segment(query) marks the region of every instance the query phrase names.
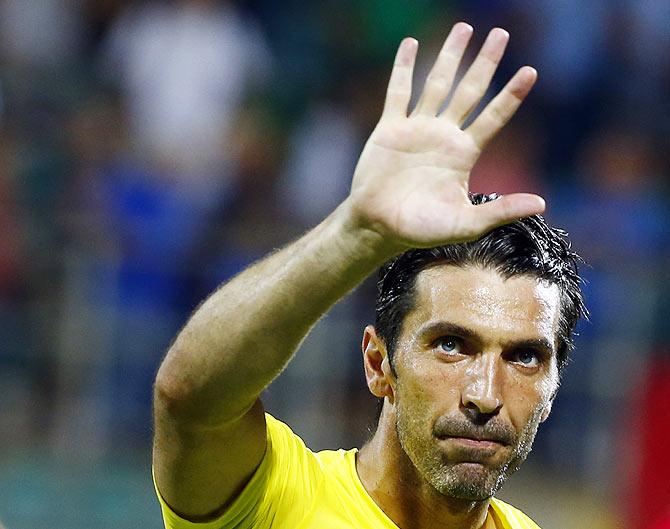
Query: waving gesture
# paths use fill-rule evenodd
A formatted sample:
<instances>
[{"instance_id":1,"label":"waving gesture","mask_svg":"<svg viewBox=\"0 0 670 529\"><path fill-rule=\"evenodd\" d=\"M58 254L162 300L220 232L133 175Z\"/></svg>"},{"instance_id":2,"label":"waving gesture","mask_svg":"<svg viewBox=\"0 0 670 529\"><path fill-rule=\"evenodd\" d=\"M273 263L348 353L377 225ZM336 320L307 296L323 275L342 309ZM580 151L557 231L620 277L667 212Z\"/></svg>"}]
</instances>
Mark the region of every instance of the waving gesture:
<instances>
[{"instance_id":1,"label":"waving gesture","mask_svg":"<svg viewBox=\"0 0 670 529\"><path fill-rule=\"evenodd\" d=\"M448 102L457 69L472 34L472 27L460 22L451 31L430 73L415 109L408 113L417 42L407 38L400 45L391 76L383 115L362 152L348 199L315 228L296 241L253 265L219 288L202 303L174 341L157 374L154 398L155 428L153 470L163 509L170 526L192 526L182 519L213 520L236 500L256 502L256 491L263 497L263 513L294 513L288 488L298 490L292 482L254 489L250 497L246 485L260 469L263 458L281 443L268 443L267 422L259 396L283 368L315 322L334 304L388 258L409 247L438 245L472 239L501 224L544 210L544 200L534 195L514 194L474 207L468 197L468 176L483 148L514 113L535 82L536 72L524 66L466 129L462 125L484 95L509 39L505 30L494 29ZM286 526L278 514L275 526ZM262 483L275 481L262 474ZM300 487L312 486L300 478ZM272 464L261 467L271 473Z\"/></svg>"},{"instance_id":2,"label":"waving gesture","mask_svg":"<svg viewBox=\"0 0 670 529\"><path fill-rule=\"evenodd\" d=\"M506 31L496 28L491 31L476 58L462 79L454 89L452 97L441 111L453 86L456 73L472 33L472 26L459 22L451 30L428 77L415 109L408 116L408 107L412 92L412 76L418 44L413 38L405 38L398 49L389 84L383 114L365 147L357 165L349 199L361 224L380 233L387 241L404 246L425 247L474 239L497 226L544 210L544 201L536 195L512 194L482 205L473 206L468 197L469 175L483 148L513 115L534 84L537 74L532 67L522 67L467 128L463 129L463 124L484 95L504 52L509 37Z\"/></svg>"}]
</instances>

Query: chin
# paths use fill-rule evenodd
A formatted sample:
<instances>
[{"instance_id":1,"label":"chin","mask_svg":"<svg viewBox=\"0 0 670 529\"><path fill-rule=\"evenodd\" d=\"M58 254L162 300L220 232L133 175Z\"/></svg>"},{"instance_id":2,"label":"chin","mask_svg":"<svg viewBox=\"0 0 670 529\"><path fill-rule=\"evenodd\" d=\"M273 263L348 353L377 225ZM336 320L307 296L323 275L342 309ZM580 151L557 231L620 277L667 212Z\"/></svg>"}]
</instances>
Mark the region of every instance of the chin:
<instances>
[{"instance_id":1,"label":"chin","mask_svg":"<svg viewBox=\"0 0 670 529\"><path fill-rule=\"evenodd\" d=\"M494 471L476 463L461 463L451 468L437 479L430 480L438 492L447 497L470 501L484 501L490 499L502 486L507 476L504 470Z\"/></svg>"}]
</instances>

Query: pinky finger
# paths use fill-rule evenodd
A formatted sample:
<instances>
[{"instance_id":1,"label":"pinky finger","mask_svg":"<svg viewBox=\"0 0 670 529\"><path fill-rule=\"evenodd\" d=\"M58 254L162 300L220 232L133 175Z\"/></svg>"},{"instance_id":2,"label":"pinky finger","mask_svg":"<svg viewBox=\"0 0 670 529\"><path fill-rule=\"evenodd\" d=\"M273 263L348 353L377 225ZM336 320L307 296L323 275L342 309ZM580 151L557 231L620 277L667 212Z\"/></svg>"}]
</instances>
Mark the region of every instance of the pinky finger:
<instances>
[{"instance_id":1,"label":"pinky finger","mask_svg":"<svg viewBox=\"0 0 670 529\"><path fill-rule=\"evenodd\" d=\"M383 114L384 117L399 116L406 117L411 96L413 70L418 47L418 43L415 39L408 37L401 42L396 55L387 91Z\"/></svg>"},{"instance_id":2,"label":"pinky finger","mask_svg":"<svg viewBox=\"0 0 670 529\"><path fill-rule=\"evenodd\" d=\"M537 78L537 72L533 67L525 66L518 71L501 91L484 109L470 126L466 130L482 150L486 145L512 117L532 88Z\"/></svg>"}]
</instances>

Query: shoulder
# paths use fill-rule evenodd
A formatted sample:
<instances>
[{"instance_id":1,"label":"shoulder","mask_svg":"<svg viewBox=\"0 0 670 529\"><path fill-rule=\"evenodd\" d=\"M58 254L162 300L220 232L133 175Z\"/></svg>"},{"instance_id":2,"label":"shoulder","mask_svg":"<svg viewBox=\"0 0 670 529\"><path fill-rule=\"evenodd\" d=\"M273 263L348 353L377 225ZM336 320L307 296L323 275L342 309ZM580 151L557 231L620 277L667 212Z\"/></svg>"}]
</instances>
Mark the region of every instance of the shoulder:
<instances>
[{"instance_id":1,"label":"shoulder","mask_svg":"<svg viewBox=\"0 0 670 529\"><path fill-rule=\"evenodd\" d=\"M295 433L288 425L267 413L265 415L267 431L267 444L266 459L286 470L290 469L294 470L301 466L314 472L319 465L317 455L308 448L300 436Z\"/></svg>"},{"instance_id":2,"label":"shoulder","mask_svg":"<svg viewBox=\"0 0 670 529\"><path fill-rule=\"evenodd\" d=\"M339 476L343 477L347 475L352 462L355 457L356 449L348 450L341 449L337 450L325 450L314 452L308 448L300 436L293 431L288 425L266 413L266 418L268 442L268 450L271 456L278 458L289 456L311 469L312 473L330 477Z\"/></svg>"},{"instance_id":3,"label":"shoulder","mask_svg":"<svg viewBox=\"0 0 670 529\"><path fill-rule=\"evenodd\" d=\"M494 498L491 501L491 505L497 516L501 519L504 529L540 529L540 527L529 517L520 510L501 500Z\"/></svg>"},{"instance_id":4,"label":"shoulder","mask_svg":"<svg viewBox=\"0 0 670 529\"><path fill-rule=\"evenodd\" d=\"M321 469L327 477L347 483L352 480L352 469L355 473L355 461L357 449L352 449L348 450L342 449L336 450L323 450L315 454L319 462Z\"/></svg>"},{"instance_id":5,"label":"shoulder","mask_svg":"<svg viewBox=\"0 0 670 529\"><path fill-rule=\"evenodd\" d=\"M170 508L156 489L161 506L166 529L184 529L198 527L204 529L268 529L272 527L297 527L312 507L324 479L324 473L319 456L307 448L301 438L292 431L289 426L265 413L267 432L266 452L260 464L240 493L221 515L215 519L196 524L181 517Z\"/></svg>"}]
</instances>

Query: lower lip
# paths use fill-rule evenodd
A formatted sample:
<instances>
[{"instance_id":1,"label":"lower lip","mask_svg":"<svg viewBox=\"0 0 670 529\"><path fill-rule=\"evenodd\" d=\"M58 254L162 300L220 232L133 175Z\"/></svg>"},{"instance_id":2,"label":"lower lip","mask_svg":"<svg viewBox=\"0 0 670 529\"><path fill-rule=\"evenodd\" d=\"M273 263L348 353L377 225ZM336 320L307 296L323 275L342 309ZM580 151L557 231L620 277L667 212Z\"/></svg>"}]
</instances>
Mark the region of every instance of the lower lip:
<instances>
[{"instance_id":1,"label":"lower lip","mask_svg":"<svg viewBox=\"0 0 670 529\"><path fill-rule=\"evenodd\" d=\"M497 448L501 446L501 444L497 442L488 440L478 440L467 438L452 438L452 440L463 445L472 447L481 448Z\"/></svg>"},{"instance_id":2,"label":"lower lip","mask_svg":"<svg viewBox=\"0 0 670 529\"><path fill-rule=\"evenodd\" d=\"M503 446L501 443L493 441L487 440L479 440L467 438L450 437L443 440L471 449L474 449L484 451L495 451Z\"/></svg>"}]
</instances>

